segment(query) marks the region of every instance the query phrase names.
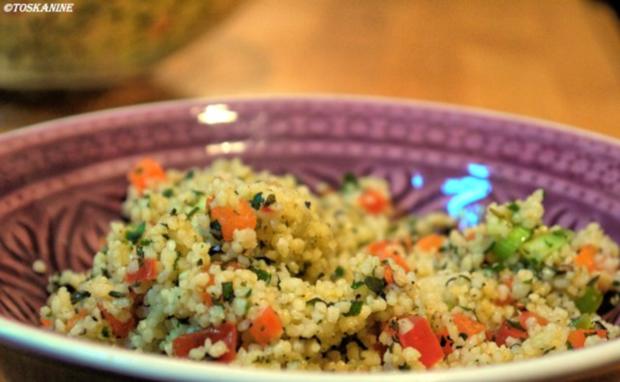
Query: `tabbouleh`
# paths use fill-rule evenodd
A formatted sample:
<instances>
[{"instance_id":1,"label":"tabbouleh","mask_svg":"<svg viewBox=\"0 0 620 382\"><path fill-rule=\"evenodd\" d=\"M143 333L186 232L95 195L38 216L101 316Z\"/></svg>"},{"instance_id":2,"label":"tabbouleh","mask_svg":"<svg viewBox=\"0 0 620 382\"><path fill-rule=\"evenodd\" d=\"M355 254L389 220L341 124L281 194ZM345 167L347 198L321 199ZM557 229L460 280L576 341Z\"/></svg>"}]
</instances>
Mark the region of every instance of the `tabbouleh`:
<instances>
[{"instance_id":1,"label":"tabbouleh","mask_svg":"<svg viewBox=\"0 0 620 382\"><path fill-rule=\"evenodd\" d=\"M440 213L395 219L387 184L383 180L346 175L340 190L324 186L315 194L291 177L254 171L236 160L218 160L208 168L186 171L164 170L154 160L144 159L129 175L131 185L123 210L128 222L113 222L104 246L95 254L92 270L82 273L65 271L50 278L48 303L40 310L42 326L68 335L171 356L272 368L342 371L418 370L493 364L587 347L619 336L619 328L598 316L604 293L613 292L618 284L618 246L594 223L577 232L543 225L542 190L525 199L502 205L490 204L482 224L459 232L450 218Z\"/></svg>"}]
</instances>

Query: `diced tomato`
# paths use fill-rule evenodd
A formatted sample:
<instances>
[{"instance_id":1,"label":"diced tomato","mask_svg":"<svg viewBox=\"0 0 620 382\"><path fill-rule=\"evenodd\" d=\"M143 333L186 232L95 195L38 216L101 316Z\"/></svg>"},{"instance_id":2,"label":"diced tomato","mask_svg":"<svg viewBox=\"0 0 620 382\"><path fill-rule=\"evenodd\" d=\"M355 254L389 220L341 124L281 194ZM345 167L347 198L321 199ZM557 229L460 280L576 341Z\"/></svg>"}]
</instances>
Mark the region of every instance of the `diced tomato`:
<instances>
[{"instance_id":1,"label":"diced tomato","mask_svg":"<svg viewBox=\"0 0 620 382\"><path fill-rule=\"evenodd\" d=\"M511 326L508 322L504 321L504 323L500 327L495 334L495 341L498 346L505 345L508 337L511 337L515 339L519 339L523 340L528 338L527 332Z\"/></svg>"},{"instance_id":2,"label":"diced tomato","mask_svg":"<svg viewBox=\"0 0 620 382\"><path fill-rule=\"evenodd\" d=\"M434 252L438 250L442 246L444 241L444 237L438 234L430 234L421 238L420 238L416 244L416 248L423 251L428 252Z\"/></svg>"},{"instance_id":3,"label":"diced tomato","mask_svg":"<svg viewBox=\"0 0 620 382\"><path fill-rule=\"evenodd\" d=\"M421 355L420 360L428 369L443 359L444 353L436 336L433 332L429 323L424 317L412 315L406 318L414 325L408 332L398 334L399 341L403 347L414 347Z\"/></svg>"},{"instance_id":4,"label":"diced tomato","mask_svg":"<svg viewBox=\"0 0 620 382\"><path fill-rule=\"evenodd\" d=\"M255 212L247 200L241 200L236 210L230 207L214 207L211 211L211 216L213 219L218 221L221 227L222 236L225 241L232 241L235 230L250 229L255 229L257 220Z\"/></svg>"},{"instance_id":5,"label":"diced tomato","mask_svg":"<svg viewBox=\"0 0 620 382\"><path fill-rule=\"evenodd\" d=\"M159 163L150 158L144 158L136 164L132 170L128 175L128 179L138 192L142 193L148 185L153 182L166 180L166 176L165 172Z\"/></svg>"},{"instance_id":6,"label":"diced tomato","mask_svg":"<svg viewBox=\"0 0 620 382\"><path fill-rule=\"evenodd\" d=\"M384 278L387 284L392 284L394 281L393 271L391 267L389 265L385 265L384 268Z\"/></svg>"},{"instance_id":7,"label":"diced tomato","mask_svg":"<svg viewBox=\"0 0 620 382\"><path fill-rule=\"evenodd\" d=\"M234 360L236 356L236 352L238 341L238 334L236 326L231 323L225 323L216 327L210 327L200 331L182 335L173 340L173 355L180 357L187 357L192 349L203 345L208 337L213 344L221 340L226 344L228 351L216 360L219 362L228 363Z\"/></svg>"},{"instance_id":8,"label":"diced tomato","mask_svg":"<svg viewBox=\"0 0 620 382\"><path fill-rule=\"evenodd\" d=\"M568 336L568 341L572 348L575 349L584 348L586 339L587 336L596 334L598 336L602 338L607 338L607 331L601 329L595 330L591 330L577 329L570 332Z\"/></svg>"},{"instance_id":9,"label":"diced tomato","mask_svg":"<svg viewBox=\"0 0 620 382\"><path fill-rule=\"evenodd\" d=\"M456 313L452 315L452 317L454 322L458 329L460 333L463 333L469 336L475 335L482 332L486 329L485 325L471 318L467 315L463 313Z\"/></svg>"},{"instance_id":10,"label":"diced tomato","mask_svg":"<svg viewBox=\"0 0 620 382\"><path fill-rule=\"evenodd\" d=\"M445 328L440 331L436 333L436 335L440 343L440 345L445 356L447 356L453 352L454 351L453 346L453 342L448 333L446 329Z\"/></svg>"},{"instance_id":11,"label":"diced tomato","mask_svg":"<svg viewBox=\"0 0 620 382\"><path fill-rule=\"evenodd\" d=\"M110 313L100 304L97 305L103 317L107 322L112 330L115 337L120 338L126 338L129 334L135 327L136 323L135 319L132 314L129 319L125 321L120 320Z\"/></svg>"},{"instance_id":12,"label":"diced tomato","mask_svg":"<svg viewBox=\"0 0 620 382\"><path fill-rule=\"evenodd\" d=\"M543 326L548 324L548 320L535 313L527 311L523 311L519 316L519 322L521 326L522 327L526 329L528 328L527 321L531 318L533 317L537 321L539 325Z\"/></svg>"},{"instance_id":13,"label":"diced tomato","mask_svg":"<svg viewBox=\"0 0 620 382\"><path fill-rule=\"evenodd\" d=\"M125 282L132 284L138 282L156 280L158 273L158 261L154 259L148 258L144 260L143 264L137 271L125 274Z\"/></svg>"},{"instance_id":14,"label":"diced tomato","mask_svg":"<svg viewBox=\"0 0 620 382\"><path fill-rule=\"evenodd\" d=\"M579 250L578 254L575 258L575 265L586 268L590 273L594 272L596 269L596 265L594 259L598 251L597 247L590 245L585 245Z\"/></svg>"},{"instance_id":15,"label":"diced tomato","mask_svg":"<svg viewBox=\"0 0 620 382\"><path fill-rule=\"evenodd\" d=\"M253 322L249 330L250 335L252 336L255 342L262 345L266 345L279 338L283 332L283 327L280 319L275 311L268 305Z\"/></svg>"},{"instance_id":16,"label":"diced tomato","mask_svg":"<svg viewBox=\"0 0 620 382\"><path fill-rule=\"evenodd\" d=\"M389 201L383 193L377 190L370 188L366 188L361 194L358 199L358 202L363 209L367 212L371 214L380 214L386 211L389 206Z\"/></svg>"}]
</instances>

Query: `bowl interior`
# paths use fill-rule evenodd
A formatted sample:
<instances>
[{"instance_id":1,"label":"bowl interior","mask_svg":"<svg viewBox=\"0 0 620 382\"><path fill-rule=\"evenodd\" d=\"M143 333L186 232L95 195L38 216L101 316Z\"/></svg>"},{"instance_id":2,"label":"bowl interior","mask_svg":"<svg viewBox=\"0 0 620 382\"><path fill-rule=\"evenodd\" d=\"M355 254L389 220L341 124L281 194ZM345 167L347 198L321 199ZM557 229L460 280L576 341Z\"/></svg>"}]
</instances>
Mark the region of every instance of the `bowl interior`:
<instances>
[{"instance_id":1,"label":"bowl interior","mask_svg":"<svg viewBox=\"0 0 620 382\"><path fill-rule=\"evenodd\" d=\"M238 157L255 168L294 174L299 180L312 186L324 181L337 186L346 171L383 177L389 181L397 210L403 213L444 210L457 217L463 226L477 223L485 203L523 197L537 188L545 188L546 223L578 228L597 220L614 239L620 240L620 148L617 143L556 128L544 122L428 104L363 100L287 99L188 101L133 107L54 121L39 127L4 135L0 141L0 315L31 325L38 325L38 308L45 303L47 276L64 269L83 270L88 268L111 220L121 219L120 208L128 186L125 175L132 164L143 156L155 157L168 167L185 168L205 165L217 157ZM31 264L39 258L47 265L47 274L36 274Z\"/></svg>"}]
</instances>

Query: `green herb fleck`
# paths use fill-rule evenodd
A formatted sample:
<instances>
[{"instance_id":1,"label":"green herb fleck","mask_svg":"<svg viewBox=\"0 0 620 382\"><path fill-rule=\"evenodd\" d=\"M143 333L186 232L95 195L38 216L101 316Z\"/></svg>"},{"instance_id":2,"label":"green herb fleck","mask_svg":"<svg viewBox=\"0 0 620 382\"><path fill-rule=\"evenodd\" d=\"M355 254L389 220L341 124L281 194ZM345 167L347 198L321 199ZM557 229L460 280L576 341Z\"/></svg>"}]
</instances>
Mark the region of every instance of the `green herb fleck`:
<instances>
[{"instance_id":1,"label":"green herb fleck","mask_svg":"<svg viewBox=\"0 0 620 382\"><path fill-rule=\"evenodd\" d=\"M224 300L227 301L231 301L234 297L234 293L233 286L232 282L226 282L222 283L222 295Z\"/></svg>"},{"instance_id":2,"label":"green herb fleck","mask_svg":"<svg viewBox=\"0 0 620 382\"><path fill-rule=\"evenodd\" d=\"M311 202L309 201L304 201L304 204L307 209L310 209L311 207Z\"/></svg>"},{"instance_id":3,"label":"green herb fleck","mask_svg":"<svg viewBox=\"0 0 620 382\"><path fill-rule=\"evenodd\" d=\"M265 199L264 205L265 207L269 207L270 206L276 202L276 198L274 194L269 194L267 197L266 201Z\"/></svg>"},{"instance_id":4,"label":"green herb fleck","mask_svg":"<svg viewBox=\"0 0 620 382\"><path fill-rule=\"evenodd\" d=\"M252 267L248 268L257 275L258 280L261 280L268 284L271 280L272 276L269 272L259 269Z\"/></svg>"},{"instance_id":5,"label":"green herb fleck","mask_svg":"<svg viewBox=\"0 0 620 382\"><path fill-rule=\"evenodd\" d=\"M111 297L116 298L122 298L126 296L124 293L116 291L111 291L107 294Z\"/></svg>"},{"instance_id":6,"label":"green herb fleck","mask_svg":"<svg viewBox=\"0 0 620 382\"><path fill-rule=\"evenodd\" d=\"M87 291L78 291L80 290L73 292L70 297L71 303L74 305L79 302L91 296L91 293Z\"/></svg>"},{"instance_id":7,"label":"green herb fleck","mask_svg":"<svg viewBox=\"0 0 620 382\"><path fill-rule=\"evenodd\" d=\"M506 320L507 323L512 327L518 330L525 331L526 331L521 325L518 321Z\"/></svg>"},{"instance_id":8,"label":"green herb fleck","mask_svg":"<svg viewBox=\"0 0 620 382\"><path fill-rule=\"evenodd\" d=\"M329 304L324 301L324 300L318 297L316 297L311 299L306 302L307 305L313 305L317 303L317 302L321 302L327 305Z\"/></svg>"},{"instance_id":9,"label":"green herb fleck","mask_svg":"<svg viewBox=\"0 0 620 382\"><path fill-rule=\"evenodd\" d=\"M216 220L215 220L210 223L210 229L212 236L218 240L221 240L222 238L221 226L219 222Z\"/></svg>"},{"instance_id":10,"label":"green herb fleck","mask_svg":"<svg viewBox=\"0 0 620 382\"><path fill-rule=\"evenodd\" d=\"M189 170L186 174L184 178L184 180L190 180L194 177L195 173L194 170Z\"/></svg>"},{"instance_id":11,"label":"green herb fleck","mask_svg":"<svg viewBox=\"0 0 620 382\"><path fill-rule=\"evenodd\" d=\"M508 203L507 208L514 213L518 212L520 209L519 205L517 203L513 202L509 204Z\"/></svg>"},{"instance_id":12,"label":"green herb fleck","mask_svg":"<svg viewBox=\"0 0 620 382\"><path fill-rule=\"evenodd\" d=\"M143 239L140 241L140 245L143 246L147 246L151 244L152 244L152 240L148 239Z\"/></svg>"},{"instance_id":13,"label":"green herb fleck","mask_svg":"<svg viewBox=\"0 0 620 382\"><path fill-rule=\"evenodd\" d=\"M351 306L349 311L343 315L347 317L356 316L360 314L363 304L363 302L359 300L356 300L351 302Z\"/></svg>"},{"instance_id":14,"label":"green herb fleck","mask_svg":"<svg viewBox=\"0 0 620 382\"><path fill-rule=\"evenodd\" d=\"M223 253L222 246L219 244L213 244L209 249L208 254L211 256L218 254Z\"/></svg>"},{"instance_id":15,"label":"green herb fleck","mask_svg":"<svg viewBox=\"0 0 620 382\"><path fill-rule=\"evenodd\" d=\"M334 280L335 280L343 277L345 272L344 268L340 266L337 266L334 272L331 277L333 281Z\"/></svg>"},{"instance_id":16,"label":"green herb fleck","mask_svg":"<svg viewBox=\"0 0 620 382\"><path fill-rule=\"evenodd\" d=\"M378 294L382 293L385 286L386 285L384 280L376 277L371 276L367 276L364 280L364 284L368 287L368 289L372 291L376 294Z\"/></svg>"},{"instance_id":17,"label":"green herb fleck","mask_svg":"<svg viewBox=\"0 0 620 382\"><path fill-rule=\"evenodd\" d=\"M104 327L101 332L102 337L107 338L109 338L110 334L109 335L109 331L107 327Z\"/></svg>"},{"instance_id":18,"label":"green herb fleck","mask_svg":"<svg viewBox=\"0 0 620 382\"><path fill-rule=\"evenodd\" d=\"M351 284L351 288L353 289L357 289L366 284L365 283L364 281L355 281Z\"/></svg>"},{"instance_id":19,"label":"green herb fleck","mask_svg":"<svg viewBox=\"0 0 620 382\"><path fill-rule=\"evenodd\" d=\"M137 226L132 229L130 229L127 231L125 236L127 240L135 244L142 236L144 234L146 226L145 222L142 222Z\"/></svg>"},{"instance_id":20,"label":"green herb fleck","mask_svg":"<svg viewBox=\"0 0 620 382\"><path fill-rule=\"evenodd\" d=\"M163 196L167 198L169 198L173 196L174 195L174 191L170 188L166 188L162 193Z\"/></svg>"},{"instance_id":21,"label":"green herb fleck","mask_svg":"<svg viewBox=\"0 0 620 382\"><path fill-rule=\"evenodd\" d=\"M258 192L260 193L255 194L250 202L251 206L256 210L259 210L265 201L265 200L263 197L262 192Z\"/></svg>"},{"instance_id":22,"label":"green herb fleck","mask_svg":"<svg viewBox=\"0 0 620 382\"><path fill-rule=\"evenodd\" d=\"M190 219L191 219L191 218L195 213L199 211L199 207L193 207L187 214L187 218Z\"/></svg>"}]
</instances>

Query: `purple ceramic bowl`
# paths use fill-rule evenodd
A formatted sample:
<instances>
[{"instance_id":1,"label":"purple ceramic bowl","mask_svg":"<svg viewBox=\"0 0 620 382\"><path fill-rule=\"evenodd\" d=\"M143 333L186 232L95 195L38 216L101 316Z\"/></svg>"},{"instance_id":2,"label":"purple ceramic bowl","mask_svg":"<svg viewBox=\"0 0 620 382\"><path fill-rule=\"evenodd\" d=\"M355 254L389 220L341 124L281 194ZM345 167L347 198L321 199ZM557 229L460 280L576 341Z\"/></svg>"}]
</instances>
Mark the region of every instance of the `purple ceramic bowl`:
<instances>
[{"instance_id":1,"label":"purple ceramic bowl","mask_svg":"<svg viewBox=\"0 0 620 382\"><path fill-rule=\"evenodd\" d=\"M218 156L237 156L256 168L291 173L312 186L321 180L337 184L345 171L382 176L390 182L397 210L419 212L446 210L464 225L475 224L484 205L492 200L503 201L525 196L536 188L546 189L547 222L577 228L597 220L613 238L620 241L620 144L615 140L547 122L490 112L436 104L376 99L325 97L266 98L180 101L118 109L63 119L0 135L0 364L8 380L106 380L120 377L151 380L226 380L233 381L266 380L307 381L325 378L325 374L264 371L193 362L142 354L68 338L38 329L38 308L46 301L46 276L63 269L82 270L88 268L110 220L120 217L120 208L127 186L125 175L133 163L147 154L170 167L184 168L207 164ZM503 365L415 374L416 381L520 379L525 380L573 377L612 370L620 363L620 342L614 341L593 348ZM385 374L330 375L337 380L384 380ZM31 264L39 258L47 265L47 275L36 274ZM411 380L414 374L400 373L389 376L391 380Z\"/></svg>"}]
</instances>

